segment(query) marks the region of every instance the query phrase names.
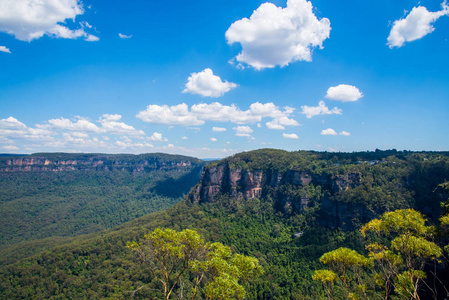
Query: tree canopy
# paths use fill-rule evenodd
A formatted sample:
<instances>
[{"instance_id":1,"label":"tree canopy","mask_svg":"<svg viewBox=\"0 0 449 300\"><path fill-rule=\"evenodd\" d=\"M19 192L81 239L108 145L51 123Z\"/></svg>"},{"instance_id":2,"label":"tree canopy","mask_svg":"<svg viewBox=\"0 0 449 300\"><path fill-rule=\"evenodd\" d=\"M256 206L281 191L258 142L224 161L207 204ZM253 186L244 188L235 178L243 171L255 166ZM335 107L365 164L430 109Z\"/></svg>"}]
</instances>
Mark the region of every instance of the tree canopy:
<instances>
[{"instance_id":1,"label":"tree canopy","mask_svg":"<svg viewBox=\"0 0 449 300\"><path fill-rule=\"evenodd\" d=\"M187 297L193 299L202 294L207 299L243 299L245 295L244 284L250 279L263 273L263 269L256 258L234 253L229 247L217 242L213 243L205 242L204 237L194 230L186 229L180 231L158 228L144 236L144 241L139 243L135 241L127 243L127 247L137 253L142 260L149 268L152 274L162 286L161 291L165 300L176 294L180 298Z\"/></svg>"}]
</instances>

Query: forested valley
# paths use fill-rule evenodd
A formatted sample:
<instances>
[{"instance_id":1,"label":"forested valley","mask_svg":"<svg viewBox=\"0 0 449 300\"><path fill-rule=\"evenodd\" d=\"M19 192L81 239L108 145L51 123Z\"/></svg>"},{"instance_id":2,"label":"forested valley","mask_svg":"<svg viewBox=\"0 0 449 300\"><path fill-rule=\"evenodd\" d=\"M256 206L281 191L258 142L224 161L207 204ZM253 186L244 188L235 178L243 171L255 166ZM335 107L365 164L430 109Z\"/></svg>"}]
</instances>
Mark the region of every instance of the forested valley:
<instances>
[{"instance_id":1,"label":"forested valley","mask_svg":"<svg viewBox=\"0 0 449 300\"><path fill-rule=\"evenodd\" d=\"M354 269L355 263L349 266L346 275L338 274L337 268L329 269L328 277L318 276L316 272L330 267L322 256L340 248L355 250L364 257L369 257L370 249L365 248L375 240L379 244L390 245L387 237L376 237L370 233L375 227L360 231L369 222L383 217L385 213L408 209L418 212L427 221L420 234L441 249L441 254L434 261L430 255L420 274L422 283L417 289L420 299L444 299L449 285L447 258L448 236L443 217L448 213L449 152L412 152L395 150L351 153L336 153L264 149L242 153L208 164L195 159L159 157L162 161L177 161L157 171L134 168L142 158L126 165L127 156L116 160L121 164L96 164L94 173L78 167L71 171L36 170L37 177L29 170L3 171L13 165L2 164L1 220L2 256L0 272L0 298L6 299L161 299L161 284L155 275L127 245L144 241L144 236L155 229L194 230L211 243L218 242L230 247L232 252L256 258L264 271L244 284L246 299L385 299L385 294L369 268ZM187 298L194 283L193 273L185 273L182 283L175 286L171 299ZM391 279L397 289L393 289L387 299L413 299L406 294L401 294L400 285ZM357 273L365 283L360 285L354 278L345 290L344 280ZM57 163L43 163L46 168L60 168ZM202 300L208 291L200 291L194 297ZM187 169L186 160L191 162ZM46 158L51 162L58 160Z\"/></svg>"},{"instance_id":2,"label":"forested valley","mask_svg":"<svg viewBox=\"0 0 449 300\"><path fill-rule=\"evenodd\" d=\"M8 156L0 157L0 264L10 263L14 259L27 256L43 249L58 245L76 236L95 232L114 227L149 213L167 208L182 200L199 178L204 162L191 157L173 156L164 154L142 155L121 155L47 153L18 157Z\"/></svg>"}]
</instances>

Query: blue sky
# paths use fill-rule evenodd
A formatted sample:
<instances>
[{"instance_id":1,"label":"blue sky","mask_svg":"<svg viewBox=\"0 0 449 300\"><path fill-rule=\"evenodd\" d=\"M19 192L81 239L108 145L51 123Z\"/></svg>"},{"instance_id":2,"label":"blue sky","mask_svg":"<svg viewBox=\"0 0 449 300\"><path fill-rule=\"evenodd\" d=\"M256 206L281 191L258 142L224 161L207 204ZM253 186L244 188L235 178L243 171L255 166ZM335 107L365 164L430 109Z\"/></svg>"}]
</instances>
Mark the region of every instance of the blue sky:
<instances>
[{"instance_id":1,"label":"blue sky","mask_svg":"<svg viewBox=\"0 0 449 300\"><path fill-rule=\"evenodd\" d=\"M243 151L269 147L289 150L354 151L395 148L399 150L449 150L449 55L449 9L445 2L435 1L384 0L375 2L318 0L260 1L217 1L139 0L132 1L58 0L0 0L0 153L71 152L134 153L161 152L183 154L203 158L219 158Z\"/></svg>"}]
</instances>

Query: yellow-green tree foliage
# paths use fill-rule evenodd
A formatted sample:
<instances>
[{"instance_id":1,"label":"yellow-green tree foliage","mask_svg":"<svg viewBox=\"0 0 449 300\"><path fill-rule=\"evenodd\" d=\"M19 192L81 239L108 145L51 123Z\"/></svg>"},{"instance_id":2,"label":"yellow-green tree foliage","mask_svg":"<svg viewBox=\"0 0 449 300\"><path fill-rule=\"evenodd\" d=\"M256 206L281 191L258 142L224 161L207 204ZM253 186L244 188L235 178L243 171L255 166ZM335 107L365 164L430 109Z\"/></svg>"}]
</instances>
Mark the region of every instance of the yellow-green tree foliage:
<instances>
[{"instance_id":1,"label":"yellow-green tree foliage","mask_svg":"<svg viewBox=\"0 0 449 300\"><path fill-rule=\"evenodd\" d=\"M148 265L149 269L162 286L161 291L165 299L169 299L174 293L193 299L200 295L208 299L243 299L245 295L244 284L250 279L263 273L263 269L256 258L234 253L229 247L219 243L209 243L195 230L186 229L179 232L174 230L157 228L152 232L144 236L144 242L128 242L127 246L138 254L143 261ZM183 289L187 285L190 289Z\"/></svg>"},{"instance_id":2,"label":"yellow-green tree foliage","mask_svg":"<svg viewBox=\"0 0 449 300\"><path fill-rule=\"evenodd\" d=\"M325 287L330 299L332 296L332 286L328 283L338 283L347 291L346 298L379 298L388 299L393 295L398 299L419 299L418 290L426 276L423 268L427 262L438 259L442 254L441 248L432 241L435 230L433 226L426 225L426 221L422 214L412 209L403 209L384 213L380 218L372 220L362 227L360 231L364 237L369 237L384 241L389 240L385 243L371 242L366 247L368 251L368 258L363 256L351 249L341 248L324 254L320 259L323 264L327 265L330 270L336 274L335 279L330 274L326 277L322 270L316 271L313 279L321 281ZM444 217L439 220L444 225L449 221ZM370 269L363 277L363 269ZM366 279L367 274L374 274Z\"/></svg>"}]
</instances>

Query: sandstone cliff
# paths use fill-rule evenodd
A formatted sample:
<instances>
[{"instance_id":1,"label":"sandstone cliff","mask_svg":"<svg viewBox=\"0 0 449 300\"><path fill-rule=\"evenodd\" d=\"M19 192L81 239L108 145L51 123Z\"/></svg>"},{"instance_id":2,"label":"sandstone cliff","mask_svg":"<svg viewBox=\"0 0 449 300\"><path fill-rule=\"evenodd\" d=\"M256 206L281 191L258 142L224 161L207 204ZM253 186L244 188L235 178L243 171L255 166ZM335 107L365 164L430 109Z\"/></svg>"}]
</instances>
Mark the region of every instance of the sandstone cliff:
<instances>
[{"instance_id":1,"label":"sandstone cliff","mask_svg":"<svg viewBox=\"0 0 449 300\"><path fill-rule=\"evenodd\" d=\"M0 173L13 172L52 171L96 170L101 170L110 171L117 170L133 172L141 172L164 169L181 170L204 165L204 162L195 158L180 156L172 156L164 154L123 155L123 154L116 155L104 154L69 154L63 153L59 154L51 153L40 153L27 156L15 156L2 157L0 160Z\"/></svg>"},{"instance_id":2,"label":"sandstone cliff","mask_svg":"<svg viewBox=\"0 0 449 300\"><path fill-rule=\"evenodd\" d=\"M248 169L233 165L226 161L204 168L200 181L189 194L189 200L196 203L214 202L218 197L223 195L233 197L239 203L254 198L265 199L270 198L277 209L285 213L302 213L306 208L319 207L319 221L324 225L346 229L351 229L354 225L354 219L365 221L373 218L377 213L364 205L334 201L333 196L341 192L359 186L363 180L363 174L359 172L352 172L340 175L333 175L329 173L316 174L309 170L298 171L289 169L281 171L276 169L267 168L261 169ZM315 192L318 186L321 193Z\"/></svg>"}]
</instances>

